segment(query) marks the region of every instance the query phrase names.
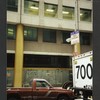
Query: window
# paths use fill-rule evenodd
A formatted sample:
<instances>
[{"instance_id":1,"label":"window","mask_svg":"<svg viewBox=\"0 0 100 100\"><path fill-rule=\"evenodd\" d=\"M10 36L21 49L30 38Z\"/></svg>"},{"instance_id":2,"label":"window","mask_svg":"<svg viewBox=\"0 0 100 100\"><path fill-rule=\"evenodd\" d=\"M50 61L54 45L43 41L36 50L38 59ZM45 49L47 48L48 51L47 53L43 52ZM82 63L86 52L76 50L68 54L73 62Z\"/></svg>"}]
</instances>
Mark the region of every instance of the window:
<instances>
[{"instance_id":1,"label":"window","mask_svg":"<svg viewBox=\"0 0 100 100\"><path fill-rule=\"evenodd\" d=\"M37 28L29 27L25 26L24 29L24 40L29 41L37 41L38 33L37 32Z\"/></svg>"},{"instance_id":2,"label":"window","mask_svg":"<svg viewBox=\"0 0 100 100\"><path fill-rule=\"evenodd\" d=\"M51 86L49 84L44 81L36 81L36 87L38 87L49 88Z\"/></svg>"},{"instance_id":3,"label":"window","mask_svg":"<svg viewBox=\"0 0 100 100\"><path fill-rule=\"evenodd\" d=\"M7 27L7 39L15 39L16 29L16 25L14 25L8 24Z\"/></svg>"},{"instance_id":4,"label":"window","mask_svg":"<svg viewBox=\"0 0 100 100\"><path fill-rule=\"evenodd\" d=\"M30 14L37 15L39 14L39 2L38 1L28 0L24 0L24 11L26 14Z\"/></svg>"},{"instance_id":5,"label":"window","mask_svg":"<svg viewBox=\"0 0 100 100\"><path fill-rule=\"evenodd\" d=\"M15 58L15 54L8 53L7 56L7 67L14 67Z\"/></svg>"},{"instance_id":6,"label":"window","mask_svg":"<svg viewBox=\"0 0 100 100\"><path fill-rule=\"evenodd\" d=\"M70 57L68 56L59 56L57 59L57 65L58 67L69 68L71 66L70 63Z\"/></svg>"},{"instance_id":7,"label":"window","mask_svg":"<svg viewBox=\"0 0 100 100\"><path fill-rule=\"evenodd\" d=\"M57 5L53 4L51 4L45 3L44 6L44 15L47 17L57 17L57 12L58 8Z\"/></svg>"},{"instance_id":8,"label":"window","mask_svg":"<svg viewBox=\"0 0 100 100\"><path fill-rule=\"evenodd\" d=\"M13 83L14 79L13 81L14 77L14 70L12 69L14 69L15 55L16 54L8 53L7 54L7 74L6 72L7 78L6 83L7 87L13 87ZM9 68L9 69L8 70L8 68Z\"/></svg>"},{"instance_id":9,"label":"window","mask_svg":"<svg viewBox=\"0 0 100 100\"><path fill-rule=\"evenodd\" d=\"M91 43L91 33L82 33L81 31L80 36L80 41L81 45L90 45Z\"/></svg>"},{"instance_id":10,"label":"window","mask_svg":"<svg viewBox=\"0 0 100 100\"><path fill-rule=\"evenodd\" d=\"M44 29L43 36L43 41L46 42L50 42L55 43L56 41L56 30L46 29Z\"/></svg>"},{"instance_id":11,"label":"window","mask_svg":"<svg viewBox=\"0 0 100 100\"><path fill-rule=\"evenodd\" d=\"M70 38L70 33L72 32L68 31L62 31L62 33L63 43L70 44L70 43L65 40L69 38Z\"/></svg>"},{"instance_id":12,"label":"window","mask_svg":"<svg viewBox=\"0 0 100 100\"><path fill-rule=\"evenodd\" d=\"M91 10L85 9L80 9L80 20L82 21L86 21L91 22Z\"/></svg>"},{"instance_id":13,"label":"window","mask_svg":"<svg viewBox=\"0 0 100 100\"><path fill-rule=\"evenodd\" d=\"M18 0L7 0L7 9L8 11L12 11L17 12L18 10Z\"/></svg>"},{"instance_id":14,"label":"window","mask_svg":"<svg viewBox=\"0 0 100 100\"><path fill-rule=\"evenodd\" d=\"M73 7L69 7L63 6L62 15L63 13L63 18L66 19L72 19L70 20L74 19L74 8Z\"/></svg>"},{"instance_id":15,"label":"window","mask_svg":"<svg viewBox=\"0 0 100 100\"><path fill-rule=\"evenodd\" d=\"M12 69L7 69L6 73L7 71L6 75L7 74L6 82L6 86L9 87L13 87L14 77L14 70Z\"/></svg>"},{"instance_id":16,"label":"window","mask_svg":"<svg viewBox=\"0 0 100 100\"><path fill-rule=\"evenodd\" d=\"M36 55L28 54L24 54L24 65L23 63L24 67L28 68L26 67L34 67L32 68L37 67L53 68L67 68L71 67L71 63L70 62L71 58L68 56L57 56L43 55Z\"/></svg>"}]
</instances>

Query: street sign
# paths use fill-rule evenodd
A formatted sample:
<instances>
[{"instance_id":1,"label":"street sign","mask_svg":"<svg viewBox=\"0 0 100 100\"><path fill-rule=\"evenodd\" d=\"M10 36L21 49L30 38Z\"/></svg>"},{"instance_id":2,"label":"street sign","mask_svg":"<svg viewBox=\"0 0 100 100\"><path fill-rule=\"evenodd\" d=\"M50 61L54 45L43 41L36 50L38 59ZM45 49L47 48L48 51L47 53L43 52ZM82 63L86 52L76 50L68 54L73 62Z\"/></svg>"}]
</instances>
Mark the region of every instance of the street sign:
<instances>
[{"instance_id":1,"label":"street sign","mask_svg":"<svg viewBox=\"0 0 100 100\"><path fill-rule=\"evenodd\" d=\"M92 89L93 85L93 56L92 51L89 51L89 52L82 54L79 55L72 58L72 62L73 74L73 86L79 88Z\"/></svg>"},{"instance_id":2,"label":"street sign","mask_svg":"<svg viewBox=\"0 0 100 100\"><path fill-rule=\"evenodd\" d=\"M71 45L75 44L80 42L79 37L79 31L75 31L70 33L71 37Z\"/></svg>"}]
</instances>

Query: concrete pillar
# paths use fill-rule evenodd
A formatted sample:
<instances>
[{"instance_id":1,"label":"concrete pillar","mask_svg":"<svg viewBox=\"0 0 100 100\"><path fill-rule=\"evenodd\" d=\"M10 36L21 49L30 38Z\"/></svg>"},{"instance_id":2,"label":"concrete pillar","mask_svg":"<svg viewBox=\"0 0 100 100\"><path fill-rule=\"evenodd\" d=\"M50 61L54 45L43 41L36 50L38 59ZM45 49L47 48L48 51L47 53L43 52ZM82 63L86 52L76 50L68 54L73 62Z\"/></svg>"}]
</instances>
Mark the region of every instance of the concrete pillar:
<instances>
[{"instance_id":1,"label":"concrete pillar","mask_svg":"<svg viewBox=\"0 0 100 100\"><path fill-rule=\"evenodd\" d=\"M18 23L17 28L16 39L16 43L15 56L15 64L14 68L15 66L14 70L15 68L14 73L14 87L21 87L22 85L22 80L23 66L23 35L24 37L23 32L23 25L19 24Z\"/></svg>"},{"instance_id":2,"label":"concrete pillar","mask_svg":"<svg viewBox=\"0 0 100 100\"><path fill-rule=\"evenodd\" d=\"M61 19L63 18L62 13L62 9L63 1L62 0L58 0L58 18Z\"/></svg>"},{"instance_id":3,"label":"concrete pillar","mask_svg":"<svg viewBox=\"0 0 100 100\"><path fill-rule=\"evenodd\" d=\"M40 0L39 3L40 1L39 6L39 25L43 26L44 24L44 0Z\"/></svg>"}]
</instances>

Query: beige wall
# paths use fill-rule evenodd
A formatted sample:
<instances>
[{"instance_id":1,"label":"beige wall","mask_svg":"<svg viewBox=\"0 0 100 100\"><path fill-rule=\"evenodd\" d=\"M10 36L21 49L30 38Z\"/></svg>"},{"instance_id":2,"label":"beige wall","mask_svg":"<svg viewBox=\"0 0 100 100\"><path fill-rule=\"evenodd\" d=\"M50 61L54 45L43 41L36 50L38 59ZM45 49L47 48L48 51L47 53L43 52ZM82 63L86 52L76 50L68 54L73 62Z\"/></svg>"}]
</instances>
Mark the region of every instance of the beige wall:
<instances>
[{"instance_id":1,"label":"beige wall","mask_svg":"<svg viewBox=\"0 0 100 100\"><path fill-rule=\"evenodd\" d=\"M19 23L21 22L23 24L32 26L43 27L47 27L51 28L58 29L60 28L65 30L69 29L73 30L71 29L75 29L75 21L73 20L66 20L62 19L62 17L61 13L62 5L71 6L71 7L75 7L75 0L41 0L40 3L40 7L39 16L33 15L24 14L24 0L22 0L22 8L20 11L20 0L19 0L18 11L19 12L13 12L7 11L7 22L12 23ZM57 4L59 5L58 10L58 18L52 18L44 17L44 2ZM93 31L92 28L92 22L80 22L80 30L87 31ZM79 7L82 8L88 9L92 9L92 2L90 1L83 0L79 0ZM20 15L21 11L22 13L20 17Z\"/></svg>"},{"instance_id":2,"label":"beige wall","mask_svg":"<svg viewBox=\"0 0 100 100\"><path fill-rule=\"evenodd\" d=\"M25 14L24 14L23 10L24 12L24 0L22 0L22 9L20 10L20 4L20 0L19 0L18 7L18 12L15 12L7 11L7 23L12 23L16 24L21 22L24 25L29 26L33 26L40 27L44 28L44 27L57 29L66 30L66 31L69 30L74 30L75 28L75 21L73 20L66 20L62 19L62 15L61 14L62 10L61 10L62 5L71 6L71 7L75 7L75 0L42 0L40 1L41 5L40 3L41 13L40 11L39 16L37 16ZM24 51L32 52L49 53L61 53L59 54L64 53L62 54L66 53L71 54L73 53L73 46L72 46L69 44L64 44L62 43L62 39L58 30L57 35L57 43L51 43L43 42L42 39L42 29L39 30L38 42L24 41ZM59 13L58 14L58 18L50 18L44 17L43 13L44 9L44 2L58 4L59 6L59 10L58 8ZM92 22L82 22L82 20L79 24L80 26L80 30L84 31L88 31L92 32ZM92 9L92 2L90 1L83 0L79 0L79 5L80 7L88 9ZM7 50L11 50L15 51L15 40L7 40ZM82 53L87 51L92 50L92 46L81 46L81 51ZM20 15L20 11L23 12L22 13L20 17Z\"/></svg>"},{"instance_id":3,"label":"beige wall","mask_svg":"<svg viewBox=\"0 0 100 100\"><path fill-rule=\"evenodd\" d=\"M39 29L38 34L38 41L34 42L35 41L24 41L24 52L26 52L30 53L30 52L35 54L35 53L39 54L37 53L42 54L49 54L53 55L51 54L56 55L56 54L63 55L72 55L73 54L73 50L74 50L73 46L72 46L69 44L63 44L62 35L61 37L60 31L57 31L56 43L43 42L43 34L42 29ZM15 40L7 40L7 50L14 50L15 52ZM88 46L81 45L81 53L82 53L92 50L92 45Z\"/></svg>"},{"instance_id":4,"label":"beige wall","mask_svg":"<svg viewBox=\"0 0 100 100\"><path fill-rule=\"evenodd\" d=\"M56 40L58 42L55 43L43 42L43 33L41 28L39 31L38 40L38 42L34 42L26 41L24 43L24 51L29 51L33 52L31 51L35 52L48 53L46 52L51 53L68 53L72 54L73 50L73 47L69 44L63 44L62 42L62 38L60 33L58 30Z\"/></svg>"},{"instance_id":5,"label":"beige wall","mask_svg":"<svg viewBox=\"0 0 100 100\"><path fill-rule=\"evenodd\" d=\"M6 45L7 50L10 50L15 51L15 46L16 48L15 41L16 40L7 40Z\"/></svg>"},{"instance_id":6,"label":"beige wall","mask_svg":"<svg viewBox=\"0 0 100 100\"><path fill-rule=\"evenodd\" d=\"M24 42L24 51L29 51L33 52L31 51L36 52L42 52L55 53L72 53L73 51L72 47L68 45L64 45L63 43L63 45L52 43L37 43L33 42L35 43L29 42Z\"/></svg>"}]
</instances>

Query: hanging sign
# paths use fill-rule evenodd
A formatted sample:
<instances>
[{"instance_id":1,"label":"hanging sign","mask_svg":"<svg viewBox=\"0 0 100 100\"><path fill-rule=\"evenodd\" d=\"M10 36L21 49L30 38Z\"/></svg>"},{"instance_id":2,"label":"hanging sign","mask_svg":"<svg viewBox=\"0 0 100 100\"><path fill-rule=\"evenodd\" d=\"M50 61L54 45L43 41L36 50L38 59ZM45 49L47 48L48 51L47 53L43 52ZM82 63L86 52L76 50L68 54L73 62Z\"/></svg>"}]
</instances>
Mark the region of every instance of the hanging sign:
<instances>
[{"instance_id":1,"label":"hanging sign","mask_svg":"<svg viewBox=\"0 0 100 100\"><path fill-rule=\"evenodd\" d=\"M80 42L79 37L79 31L73 31L75 32L71 32L71 45L75 44Z\"/></svg>"}]
</instances>

